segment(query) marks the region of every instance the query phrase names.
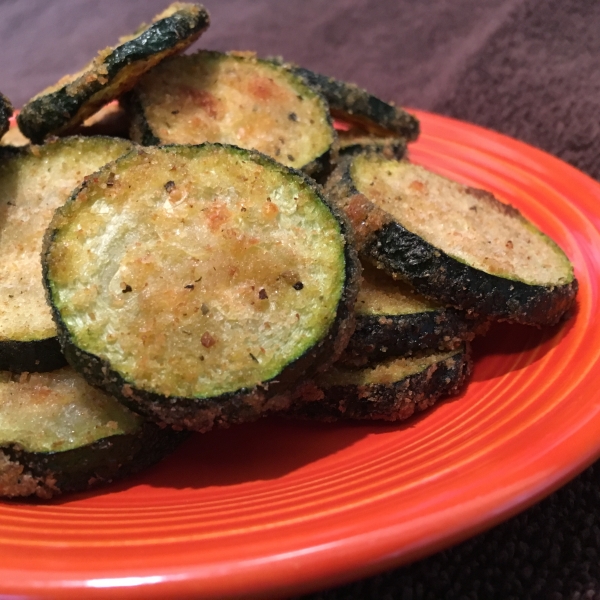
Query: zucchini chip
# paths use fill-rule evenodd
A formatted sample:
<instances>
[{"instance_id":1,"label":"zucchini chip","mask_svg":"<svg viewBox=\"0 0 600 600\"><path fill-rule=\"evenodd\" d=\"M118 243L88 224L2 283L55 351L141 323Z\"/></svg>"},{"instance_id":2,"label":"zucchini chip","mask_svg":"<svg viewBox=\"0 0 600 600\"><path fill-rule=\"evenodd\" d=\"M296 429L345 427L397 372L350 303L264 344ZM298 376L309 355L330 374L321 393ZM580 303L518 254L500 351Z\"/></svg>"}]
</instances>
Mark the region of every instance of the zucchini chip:
<instances>
[{"instance_id":1,"label":"zucchini chip","mask_svg":"<svg viewBox=\"0 0 600 600\"><path fill-rule=\"evenodd\" d=\"M295 399L289 414L293 416L327 421L346 420L379 420L394 421L405 420L415 413L431 407L438 399L459 393L466 383L471 370L470 351L466 346L450 352L426 354L418 357L392 359L367 368L355 370L336 365L330 370L314 380L299 386L294 395Z\"/></svg>"},{"instance_id":2,"label":"zucchini chip","mask_svg":"<svg viewBox=\"0 0 600 600\"><path fill-rule=\"evenodd\" d=\"M0 497L35 497L46 500L63 493L87 490L139 471L159 461L178 445L187 435L145 422L142 418L128 410L115 399L92 387L68 366L55 372L14 375L0 371Z\"/></svg>"},{"instance_id":3,"label":"zucchini chip","mask_svg":"<svg viewBox=\"0 0 600 600\"><path fill-rule=\"evenodd\" d=\"M126 405L156 421L180 428L204 431L215 425L255 419L267 410L285 408L285 402L269 399L290 387L302 374L324 367L338 357L352 332L360 266L351 243L346 243L348 227L309 178L258 153L231 146L207 144L196 146L164 146L134 150L87 181L65 206L58 211L48 231L43 254L44 279L67 360L91 382L121 399Z\"/></svg>"},{"instance_id":4,"label":"zucchini chip","mask_svg":"<svg viewBox=\"0 0 600 600\"><path fill-rule=\"evenodd\" d=\"M556 324L572 305L578 288L571 264L562 250L511 206L500 202L489 192L464 186L406 161L394 161L373 153L344 158L328 182L329 192L344 210L353 224L362 256L393 276L407 281L419 292L442 303L489 318L536 325Z\"/></svg>"},{"instance_id":5,"label":"zucchini chip","mask_svg":"<svg viewBox=\"0 0 600 600\"><path fill-rule=\"evenodd\" d=\"M356 317L356 328L339 362L344 365L358 367L395 357L407 356L427 350L451 350L485 332L490 324L486 319L476 318L463 311L441 305L418 294L408 285L365 263L363 267L363 279L355 307Z\"/></svg>"},{"instance_id":6,"label":"zucchini chip","mask_svg":"<svg viewBox=\"0 0 600 600\"><path fill-rule=\"evenodd\" d=\"M182 51L195 41L209 25L209 16L203 6L193 4L175 3L154 18L151 26L144 26L133 35L123 38L117 46L102 50L94 60L78 73L64 77L56 84L44 90L24 105L17 118L18 125L22 132L35 143L41 143L48 135L61 135L70 132L101 107L133 87L140 76L168 56Z\"/></svg>"},{"instance_id":7,"label":"zucchini chip","mask_svg":"<svg viewBox=\"0 0 600 600\"><path fill-rule=\"evenodd\" d=\"M381 100L358 86L316 73L304 68L292 65L288 65L291 71L301 77L307 84L320 91L328 103L332 117L355 126L361 129L381 137L399 137L404 139L408 142L416 140L419 134L419 121L412 115L400 108Z\"/></svg>"},{"instance_id":8,"label":"zucchini chip","mask_svg":"<svg viewBox=\"0 0 600 600\"><path fill-rule=\"evenodd\" d=\"M61 138L42 146L34 146L17 149L8 147L0 148L0 215L0 370L17 371L45 371L55 369L65 364L56 335L56 328L46 301L42 280L40 257L44 233L55 210L67 200L75 187L89 174L131 149L133 145L129 142L113 138Z\"/></svg>"},{"instance_id":9,"label":"zucchini chip","mask_svg":"<svg viewBox=\"0 0 600 600\"><path fill-rule=\"evenodd\" d=\"M12 105L8 99L4 95L0 93L0 138L8 131L10 123L10 118L13 113L13 109Z\"/></svg>"},{"instance_id":10,"label":"zucchini chip","mask_svg":"<svg viewBox=\"0 0 600 600\"><path fill-rule=\"evenodd\" d=\"M179 56L163 63L144 76L132 92L127 102L132 114L131 138L145 146L163 143L196 144L207 142L231 144L261 152L288 166L303 170L310 175L316 176L328 167L336 137L324 99L301 79L280 65L257 59L252 53L224 54L214 52L202 51L192 55Z\"/></svg>"}]
</instances>

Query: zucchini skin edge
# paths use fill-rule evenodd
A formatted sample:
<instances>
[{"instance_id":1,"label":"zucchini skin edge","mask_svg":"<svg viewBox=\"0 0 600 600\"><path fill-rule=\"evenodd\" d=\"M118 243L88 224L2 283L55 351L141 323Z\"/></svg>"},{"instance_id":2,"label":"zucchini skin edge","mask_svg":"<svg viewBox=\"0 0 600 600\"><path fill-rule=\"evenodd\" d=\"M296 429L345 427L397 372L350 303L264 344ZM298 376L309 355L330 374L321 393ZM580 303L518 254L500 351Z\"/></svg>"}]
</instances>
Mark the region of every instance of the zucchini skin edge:
<instances>
[{"instance_id":1,"label":"zucchini skin edge","mask_svg":"<svg viewBox=\"0 0 600 600\"><path fill-rule=\"evenodd\" d=\"M327 101L333 116L355 120L368 129L373 124L381 129L393 132L410 142L418 138L420 131L419 121L412 115L407 112L372 95L367 91L353 84L348 83L293 65L287 65L290 70L301 77L305 82L321 92Z\"/></svg>"},{"instance_id":2,"label":"zucchini skin edge","mask_svg":"<svg viewBox=\"0 0 600 600\"><path fill-rule=\"evenodd\" d=\"M10 470L14 471L22 467L22 472L16 477L19 481L31 479L28 484L22 484L23 494L3 495L0 488L0 495L4 498L29 498L37 500L47 500L64 493L71 493L89 490L136 473L157 463L171 452L188 437L189 433L163 429L151 423L143 423L140 431L134 434L126 434L111 436L81 447L59 452L33 452L25 450L16 443L0 447L0 457L9 463ZM0 480L2 477L2 460L0 460Z\"/></svg>"},{"instance_id":3,"label":"zucchini skin edge","mask_svg":"<svg viewBox=\"0 0 600 600\"><path fill-rule=\"evenodd\" d=\"M151 59L156 54L172 50L171 54L183 50L208 28L210 20L207 12L202 7L193 27L188 16L176 13L153 24L139 36L113 48L112 52L101 62L108 72L101 78L94 76L94 66L86 70L74 81L54 91L31 100L23 106L17 118L19 130L34 143L42 143L48 135L66 133L115 96L103 98L101 104L91 110L84 111L86 102L91 101L94 95L107 90L123 69L133 63ZM135 85L135 81L131 81L128 85L120 85L118 94ZM73 88L76 83L78 88L74 94Z\"/></svg>"},{"instance_id":4,"label":"zucchini skin edge","mask_svg":"<svg viewBox=\"0 0 600 600\"><path fill-rule=\"evenodd\" d=\"M24 341L16 340L0 340L0 370L16 373L27 372L44 372L56 370L68 364L62 353L58 337L50 337L45 339Z\"/></svg>"},{"instance_id":5,"label":"zucchini skin edge","mask_svg":"<svg viewBox=\"0 0 600 600\"><path fill-rule=\"evenodd\" d=\"M338 364L360 367L394 357L408 356L427 350L451 350L457 347L461 342L472 341L476 335L482 335L488 328L490 322L486 319L471 317L464 312L450 307L430 311L398 315L357 315L356 329Z\"/></svg>"},{"instance_id":6,"label":"zucchini skin edge","mask_svg":"<svg viewBox=\"0 0 600 600\"><path fill-rule=\"evenodd\" d=\"M418 292L439 302L486 318L539 326L557 324L572 306L578 289L578 282L576 278L564 285L548 286L524 283L484 272L454 258L405 228L388 214L377 207L355 188L350 173L351 157L344 157L328 182L327 189L333 199L346 209L353 203L360 207L358 213L350 220L361 229L357 233L360 255L392 276L409 282Z\"/></svg>"},{"instance_id":7,"label":"zucchini skin edge","mask_svg":"<svg viewBox=\"0 0 600 600\"><path fill-rule=\"evenodd\" d=\"M175 428L204 432L216 427L226 427L232 424L256 420L267 412L287 409L290 402L289 390L302 376L311 377L318 372L327 369L342 353L355 328L354 304L357 298L362 269L358 257L352 228L345 215L323 192L322 188L304 173L279 164L271 158L254 150L241 150L245 153L289 171L300 177L310 189L314 191L338 222L344 242L345 277L342 291L335 318L326 335L316 344L283 368L276 378L261 383L251 388L242 388L235 391L208 398L190 398L175 396L168 396L137 388L112 368L109 362L76 346L68 329L52 300L52 286L48 271L47 255L56 231L50 227L46 232L42 254L43 281L48 300L57 329L59 342L67 362L91 384L112 395L132 411L160 424ZM79 191L88 185L91 177L74 191L68 203L75 201ZM241 149L232 146L237 152Z\"/></svg>"},{"instance_id":8,"label":"zucchini skin edge","mask_svg":"<svg viewBox=\"0 0 600 600\"><path fill-rule=\"evenodd\" d=\"M429 366L424 371L411 375L391 384L339 385L328 387L320 387L318 382L312 381L298 388L296 401L286 416L290 416L331 422L341 420L373 420L396 421L406 420L416 412L425 410L435 404L439 398L458 394L466 383L472 369L470 350L467 346L449 358ZM303 399L304 393L308 399Z\"/></svg>"},{"instance_id":9,"label":"zucchini skin edge","mask_svg":"<svg viewBox=\"0 0 600 600\"><path fill-rule=\"evenodd\" d=\"M377 237L365 247L365 254L386 270L409 281L422 294L464 310L471 310L492 319L503 320L532 325L555 325L571 306L578 289L578 282L574 278L570 283L559 286L533 285L485 273L453 258L433 246L395 222L390 222L379 231Z\"/></svg>"}]
</instances>

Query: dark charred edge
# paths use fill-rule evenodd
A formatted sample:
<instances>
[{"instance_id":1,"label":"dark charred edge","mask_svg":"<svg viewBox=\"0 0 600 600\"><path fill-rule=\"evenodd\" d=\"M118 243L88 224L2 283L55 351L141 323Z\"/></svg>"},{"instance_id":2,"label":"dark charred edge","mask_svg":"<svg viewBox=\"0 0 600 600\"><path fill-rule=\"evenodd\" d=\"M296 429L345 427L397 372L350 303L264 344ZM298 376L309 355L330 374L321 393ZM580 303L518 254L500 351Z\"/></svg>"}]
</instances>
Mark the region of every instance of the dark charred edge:
<instances>
[{"instance_id":1,"label":"dark charred edge","mask_svg":"<svg viewBox=\"0 0 600 600\"><path fill-rule=\"evenodd\" d=\"M73 82L55 91L33 99L24 105L17 118L19 128L23 134L35 143L41 143L50 134L63 133L80 123L75 118L84 104L100 91L108 89L122 69L135 62L142 62L157 54L171 50L175 52L185 49L185 42L193 43L210 24L209 16L204 7L198 5L200 11L195 15L185 11L180 11L153 24L134 39L117 46L113 50L102 62L108 71L99 78L94 75L94 68L83 73L77 80L79 93L73 93ZM129 82L127 86L119 88L116 93L120 93L134 86L136 81L144 73L140 73L136 79ZM103 105L113 99L108 97L103 100Z\"/></svg>"},{"instance_id":2,"label":"dark charred edge","mask_svg":"<svg viewBox=\"0 0 600 600\"><path fill-rule=\"evenodd\" d=\"M25 479L34 479L29 485L23 485L23 489L32 500L45 501L62 494L80 492L97 488L142 471L157 463L177 448L179 444L189 437L189 433L176 431L145 422L137 433L117 435L105 438L85 446L61 452L47 453L26 451L17 444L1 447L0 451L10 462L10 468L23 468L20 476L12 483L17 485ZM0 497L22 499L22 494L12 494L0 488Z\"/></svg>"},{"instance_id":3,"label":"dark charred edge","mask_svg":"<svg viewBox=\"0 0 600 600\"><path fill-rule=\"evenodd\" d=\"M472 366L469 349L462 349L451 357L429 366L423 371L393 383L385 384L320 386L319 380L310 382L299 388L297 397L287 415L296 417L326 421L351 420L374 420L397 421L406 420L416 412L422 411L432 406L440 398L458 394L467 382Z\"/></svg>"},{"instance_id":4,"label":"dark charred edge","mask_svg":"<svg viewBox=\"0 0 600 600\"><path fill-rule=\"evenodd\" d=\"M13 113L13 107L11 103L6 96L0 93L0 138L8 131L10 124L10 118Z\"/></svg>"},{"instance_id":5,"label":"dark charred edge","mask_svg":"<svg viewBox=\"0 0 600 600\"><path fill-rule=\"evenodd\" d=\"M78 348L53 301L51 283L47 258L50 246L57 232L51 225L46 232L42 253L42 270L47 299L57 328L59 342L67 362L91 384L113 396L131 410L159 424L181 429L203 432L219 427L256 420L268 412L284 410L289 406L290 399L287 393L302 376L310 377L330 367L341 355L355 328L355 306L362 270L354 242L352 229L345 216L323 193L322 188L302 172L282 165L257 151L228 146L234 150L293 173L301 178L308 187L315 192L337 221L344 241L345 279L335 318L327 334L314 346L285 366L276 378L251 387L209 398L190 398L175 396L166 396L137 388L112 368L109 362ZM69 200L57 213L76 200L78 193L89 184L89 177L72 194ZM209 146L229 147L221 144L205 144ZM129 153L117 159L116 163L126 158ZM162 148L172 148L177 146L162 146Z\"/></svg>"},{"instance_id":6,"label":"dark charred edge","mask_svg":"<svg viewBox=\"0 0 600 600\"><path fill-rule=\"evenodd\" d=\"M135 87L121 97L121 102L130 118L130 129L129 134L131 139L144 146L155 146L165 143L156 135L146 117L143 102L137 89ZM334 128L330 113L326 110L325 118L332 134L333 142L329 149L304 166L298 167L298 169L319 183L323 185L334 169L337 163L339 152L339 141L337 132ZM297 79L322 101L324 107L328 107L328 102L319 89L311 85L303 78L296 75ZM269 59L257 59L261 62L266 63L277 68L286 70L280 61ZM225 53L210 52L210 54L216 55L231 56Z\"/></svg>"},{"instance_id":7,"label":"dark charred edge","mask_svg":"<svg viewBox=\"0 0 600 600\"><path fill-rule=\"evenodd\" d=\"M429 350L449 351L456 348L466 341L470 342L478 335L485 333L490 325L487 319L470 316L466 313L452 308L441 308L437 310L399 315L357 315L356 329L338 363L343 366L361 367L395 357L403 357Z\"/></svg>"},{"instance_id":8,"label":"dark charred edge","mask_svg":"<svg viewBox=\"0 0 600 600\"><path fill-rule=\"evenodd\" d=\"M300 170L320 184L323 185L335 167L337 162L338 150L331 147L331 148L315 159L300 169ZM337 145L335 142L333 146Z\"/></svg>"},{"instance_id":9,"label":"dark charred edge","mask_svg":"<svg viewBox=\"0 0 600 600\"><path fill-rule=\"evenodd\" d=\"M350 174L352 156L345 156L327 182L326 189L330 196L346 213L354 228L360 256L394 277L408 282L420 293L441 303L491 320L502 320L531 325L553 325L559 322L572 306L578 289L578 283L575 278L567 284L554 286L535 285L486 273L450 256L394 221L391 216L377 207L356 189ZM485 201L497 203L504 210L514 214L521 214L514 207L500 203L488 191L471 189L469 193L476 195L480 193Z\"/></svg>"},{"instance_id":10,"label":"dark charred edge","mask_svg":"<svg viewBox=\"0 0 600 600\"><path fill-rule=\"evenodd\" d=\"M402 138L392 138L373 136L357 136L350 139L346 139L340 134L340 150L339 152L341 156L354 155L365 153L377 153L382 155L388 159L395 159L400 160L406 156L407 148L406 140Z\"/></svg>"},{"instance_id":11,"label":"dark charred edge","mask_svg":"<svg viewBox=\"0 0 600 600\"><path fill-rule=\"evenodd\" d=\"M5 162L16 157L21 156L27 155L29 151L29 146L16 146L7 145L3 146L0 146L0 161Z\"/></svg>"},{"instance_id":12,"label":"dark charred edge","mask_svg":"<svg viewBox=\"0 0 600 600\"><path fill-rule=\"evenodd\" d=\"M382 227L364 249L365 256L393 276L406 280L419 292L442 303L464 310L468 310L491 319L534 325L552 325L558 323L572 305L578 289L578 283L576 279L567 284L554 286L534 285L489 274L453 258L406 229L397 222L389 222Z\"/></svg>"},{"instance_id":13,"label":"dark charred edge","mask_svg":"<svg viewBox=\"0 0 600 600\"><path fill-rule=\"evenodd\" d=\"M131 140L143 146L158 146L163 142L154 134L145 116L141 99L135 88L130 91L121 97L120 102L126 111L130 121L129 132L129 136Z\"/></svg>"},{"instance_id":14,"label":"dark charred edge","mask_svg":"<svg viewBox=\"0 0 600 600\"><path fill-rule=\"evenodd\" d=\"M307 83L320 91L328 102L333 116L359 123L369 130L369 125L375 125L377 128L393 132L409 141L415 141L420 133L419 122L416 118L400 108L379 99L358 86L316 73L304 68L295 66L288 66L290 70L304 79Z\"/></svg>"},{"instance_id":15,"label":"dark charred edge","mask_svg":"<svg viewBox=\"0 0 600 600\"><path fill-rule=\"evenodd\" d=\"M18 340L6 340L0 341L0 370L16 373L27 372L46 372L56 370L68 364L63 354L57 336L43 339L22 341Z\"/></svg>"}]
</instances>

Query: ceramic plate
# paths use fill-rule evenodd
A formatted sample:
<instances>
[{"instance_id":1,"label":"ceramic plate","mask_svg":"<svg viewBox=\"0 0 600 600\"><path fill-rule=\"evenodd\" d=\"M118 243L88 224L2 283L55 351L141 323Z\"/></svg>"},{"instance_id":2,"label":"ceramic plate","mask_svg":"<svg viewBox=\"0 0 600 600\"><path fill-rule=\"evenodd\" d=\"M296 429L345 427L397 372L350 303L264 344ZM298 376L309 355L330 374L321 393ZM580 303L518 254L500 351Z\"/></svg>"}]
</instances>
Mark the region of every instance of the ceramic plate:
<instances>
[{"instance_id":1,"label":"ceramic plate","mask_svg":"<svg viewBox=\"0 0 600 600\"><path fill-rule=\"evenodd\" d=\"M413 160L474 186L484 187L517 207L560 244L573 261L580 284L577 314L562 326L544 330L499 324L475 346L474 378L465 393L402 425L358 424L329 425L271 420L197 436L151 472L93 494L79 495L44 505L0 502L0 594L38 597L109 598L180 598L283 596L356 578L422 557L489 527L528 506L567 481L600 455L600 331L599 304L600 266L600 185L571 167L531 147L475 126L420 112L423 134L410 152Z\"/></svg>"}]
</instances>

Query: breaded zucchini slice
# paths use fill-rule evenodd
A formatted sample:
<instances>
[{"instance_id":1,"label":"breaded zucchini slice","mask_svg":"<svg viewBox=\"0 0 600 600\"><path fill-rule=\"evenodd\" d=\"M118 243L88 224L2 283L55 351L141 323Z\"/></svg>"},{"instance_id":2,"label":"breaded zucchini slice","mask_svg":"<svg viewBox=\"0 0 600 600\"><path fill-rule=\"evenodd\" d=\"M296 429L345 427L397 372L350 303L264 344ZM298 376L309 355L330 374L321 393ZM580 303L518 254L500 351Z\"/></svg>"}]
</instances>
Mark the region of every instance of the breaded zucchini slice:
<instances>
[{"instance_id":1,"label":"breaded zucchini slice","mask_svg":"<svg viewBox=\"0 0 600 600\"><path fill-rule=\"evenodd\" d=\"M83 181L84 177L133 148L132 143L114 138L73 137L60 139L42 146L32 146L18 149L6 147L0 149L0 268L0 370L19 371L42 371L55 369L65 364L56 335L56 328L46 301L42 280L40 255L44 233L56 209L66 201L75 187Z\"/></svg>"},{"instance_id":2,"label":"breaded zucchini slice","mask_svg":"<svg viewBox=\"0 0 600 600\"><path fill-rule=\"evenodd\" d=\"M0 138L8 131L10 123L10 118L13 113L13 108L11 102L4 95L0 93Z\"/></svg>"},{"instance_id":3,"label":"breaded zucchini slice","mask_svg":"<svg viewBox=\"0 0 600 600\"><path fill-rule=\"evenodd\" d=\"M399 137L404 139L408 142L416 140L420 132L419 122L415 117L404 110L380 99L354 84L348 83L293 65L287 65L291 70L314 88L319 90L328 102L332 117L354 125L373 134L384 137Z\"/></svg>"},{"instance_id":4,"label":"breaded zucchini slice","mask_svg":"<svg viewBox=\"0 0 600 600\"><path fill-rule=\"evenodd\" d=\"M522 216L518 210L495 199L492 194L457 183L406 161L390 160L374 153L345 158L328 182L328 189L353 223L362 255L396 278L405 279L419 292L442 303L492 319L508 320L525 324L544 325L557 323L573 303L578 286L570 260L556 244Z\"/></svg>"},{"instance_id":5,"label":"breaded zucchini slice","mask_svg":"<svg viewBox=\"0 0 600 600\"><path fill-rule=\"evenodd\" d=\"M201 51L195 54L175 57L157 67L143 77L127 99L132 115L131 139L145 145L162 143L197 144L205 142L224 143L257 150L273 158L284 165L303 170L314 177L328 167L336 137L325 100L301 79L280 65L256 58L252 53L222 54L217 52Z\"/></svg>"},{"instance_id":6,"label":"breaded zucchini slice","mask_svg":"<svg viewBox=\"0 0 600 600\"><path fill-rule=\"evenodd\" d=\"M201 5L176 2L154 18L151 25L142 27L134 34L121 39L119 45L102 50L94 60L78 73L66 76L56 84L44 90L26 103L17 117L18 126L24 134L35 143L41 143L48 135L60 135L72 132L74 128L104 105L133 87L140 76L165 58L182 51L195 41L209 25L209 15Z\"/></svg>"},{"instance_id":7,"label":"breaded zucchini slice","mask_svg":"<svg viewBox=\"0 0 600 600\"><path fill-rule=\"evenodd\" d=\"M429 408L440 398L457 394L462 390L471 371L470 349L464 346L449 352L441 353L428 353L417 357L395 358L359 370L346 368L337 365L314 380L300 385L295 392L295 399L288 414L299 417L330 421L343 419L400 421L407 419L415 413Z\"/></svg>"},{"instance_id":8,"label":"breaded zucchini slice","mask_svg":"<svg viewBox=\"0 0 600 600\"><path fill-rule=\"evenodd\" d=\"M285 408L281 400L271 402L270 397L287 389L301 376L333 361L341 352L351 334L360 267L344 221L309 178L258 153L231 146L206 144L198 146L164 146L135 150L87 181L65 206L58 211L48 231L43 256L45 282L66 359L92 383L117 396L131 408L155 420L181 428L204 431L215 425L255 419L269 409Z\"/></svg>"},{"instance_id":9,"label":"breaded zucchini slice","mask_svg":"<svg viewBox=\"0 0 600 600\"><path fill-rule=\"evenodd\" d=\"M356 317L356 328L339 362L345 365L357 367L395 357L402 357L428 350L451 350L487 331L488 321L450 307L446 307L417 293L405 282L395 280L390 276L366 262L363 266L363 278L355 307Z\"/></svg>"},{"instance_id":10,"label":"breaded zucchini slice","mask_svg":"<svg viewBox=\"0 0 600 600\"><path fill-rule=\"evenodd\" d=\"M63 493L87 490L139 471L159 461L187 436L182 433L148 423L113 398L87 384L85 380L68 366L55 372L14 375L0 371L0 496L9 498L30 496L46 500Z\"/></svg>"}]
</instances>

